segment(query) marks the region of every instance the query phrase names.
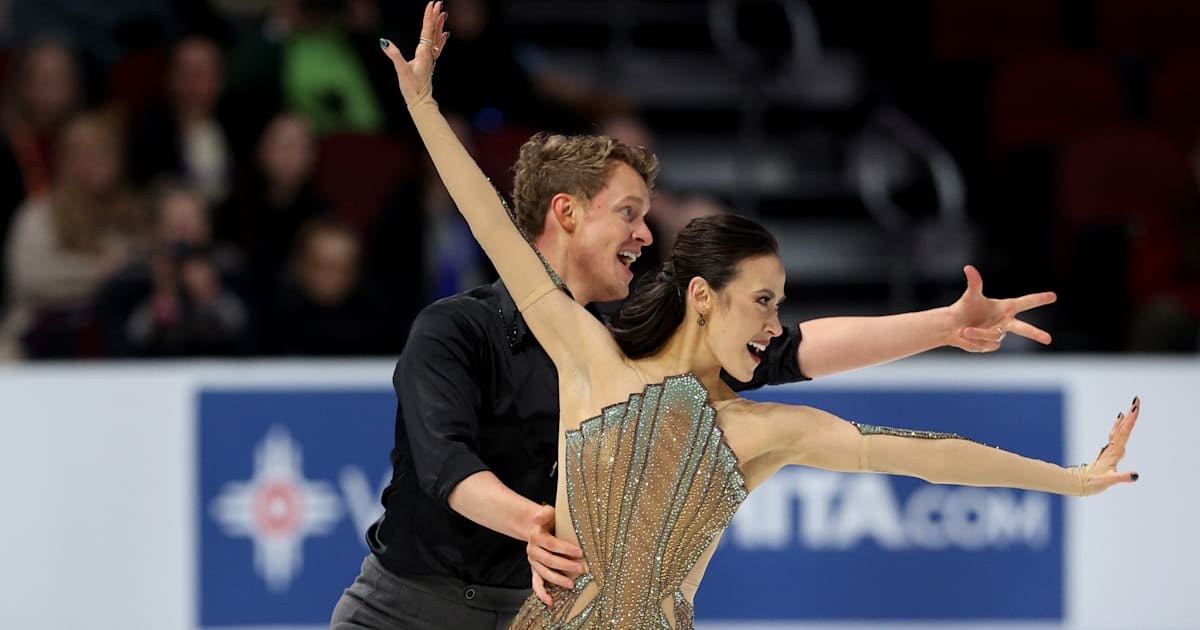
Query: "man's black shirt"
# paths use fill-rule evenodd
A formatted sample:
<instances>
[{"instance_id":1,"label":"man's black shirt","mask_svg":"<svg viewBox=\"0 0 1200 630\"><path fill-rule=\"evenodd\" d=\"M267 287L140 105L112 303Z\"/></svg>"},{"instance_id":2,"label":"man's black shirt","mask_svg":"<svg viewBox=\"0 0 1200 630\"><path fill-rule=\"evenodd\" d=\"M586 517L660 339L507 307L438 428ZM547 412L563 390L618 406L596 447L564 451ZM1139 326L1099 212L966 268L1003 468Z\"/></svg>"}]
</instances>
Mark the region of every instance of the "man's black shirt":
<instances>
[{"instance_id":1,"label":"man's black shirt","mask_svg":"<svg viewBox=\"0 0 1200 630\"><path fill-rule=\"evenodd\" d=\"M395 574L449 576L468 583L528 589L531 576L525 553L525 543L483 527L452 511L447 496L460 481L477 472L490 469L507 487L537 503L554 503L559 409L557 371L524 322L505 286L499 281L431 304L416 317L392 379L398 399L392 479L382 498L386 514L367 531L369 545L385 567ZM800 333L793 325L771 344L751 383L726 382L738 390L805 379L795 358Z\"/></svg>"}]
</instances>

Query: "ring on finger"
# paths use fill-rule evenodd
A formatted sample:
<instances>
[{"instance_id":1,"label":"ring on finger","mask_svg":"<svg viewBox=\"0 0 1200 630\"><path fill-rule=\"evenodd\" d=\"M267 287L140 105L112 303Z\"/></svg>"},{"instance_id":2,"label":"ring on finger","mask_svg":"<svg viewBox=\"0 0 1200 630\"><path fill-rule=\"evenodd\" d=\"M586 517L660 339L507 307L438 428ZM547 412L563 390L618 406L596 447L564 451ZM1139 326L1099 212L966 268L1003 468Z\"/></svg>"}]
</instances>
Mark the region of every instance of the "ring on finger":
<instances>
[{"instance_id":1,"label":"ring on finger","mask_svg":"<svg viewBox=\"0 0 1200 630\"><path fill-rule=\"evenodd\" d=\"M433 44L432 40L424 37L420 37L418 41L418 46L424 44L430 46L436 50L436 48Z\"/></svg>"},{"instance_id":2,"label":"ring on finger","mask_svg":"<svg viewBox=\"0 0 1200 630\"><path fill-rule=\"evenodd\" d=\"M997 327L996 330L998 331L999 335L997 342L998 342L1002 341L1005 337L1007 333L1002 327Z\"/></svg>"}]
</instances>

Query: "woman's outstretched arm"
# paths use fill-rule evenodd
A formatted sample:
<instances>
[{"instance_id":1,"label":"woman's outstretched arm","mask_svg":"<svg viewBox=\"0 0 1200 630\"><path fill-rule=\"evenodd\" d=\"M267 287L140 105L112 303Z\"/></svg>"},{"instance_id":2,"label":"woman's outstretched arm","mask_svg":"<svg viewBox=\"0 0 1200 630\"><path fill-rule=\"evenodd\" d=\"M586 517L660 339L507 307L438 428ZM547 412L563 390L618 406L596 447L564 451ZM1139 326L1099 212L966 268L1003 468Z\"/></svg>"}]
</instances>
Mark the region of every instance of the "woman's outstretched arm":
<instances>
[{"instance_id":1,"label":"woman's outstretched arm","mask_svg":"<svg viewBox=\"0 0 1200 630\"><path fill-rule=\"evenodd\" d=\"M782 462L836 470L890 473L916 477L935 483L1018 488L1068 495L1089 495L1098 493L1115 484L1136 481L1137 472L1116 471L1140 411L1140 402L1136 397L1129 410L1119 415L1110 432L1107 443L1092 464L1067 467L1019 455L953 434L897 429L852 423L818 409L773 405L768 413L781 421L776 429L779 447L784 450ZM768 423L759 423L763 431L770 431Z\"/></svg>"},{"instance_id":2,"label":"woman's outstretched arm","mask_svg":"<svg viewBox=\"0 0 1200 630\"><path fill-rule=\"evenodd\" d=\"M414 122L439 174L459 210L467 221L473 234L497 270L533 332L561 371L567 362L575 361L585 353L567 353L565 340L572 339L577 346L581 327L602 327L563 292L558 291L543 262L513 223L498 193L455 135L432 97L432 74L436 59L447 42L449 34L444 31L445 14L441 2L431 2L426 5L420 40L412 59L405 59L394 44L384 39L379 40L382 49L393 63L400 88Z\"/></svg>"}]
</instances>

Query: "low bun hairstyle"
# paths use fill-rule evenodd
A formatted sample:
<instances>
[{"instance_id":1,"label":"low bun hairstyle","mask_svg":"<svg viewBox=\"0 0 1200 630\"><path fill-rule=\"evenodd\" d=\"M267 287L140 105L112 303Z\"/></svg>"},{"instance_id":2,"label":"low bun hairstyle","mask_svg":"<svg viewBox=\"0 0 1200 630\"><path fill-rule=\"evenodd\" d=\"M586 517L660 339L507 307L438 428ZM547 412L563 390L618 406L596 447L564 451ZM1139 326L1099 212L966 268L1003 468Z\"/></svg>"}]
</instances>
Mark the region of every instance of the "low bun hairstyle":
<instances>
[{"instance_id":1,"label":"low bun hairstyle","mask_svg":"<svg viewBox=\"0 0 1200 630\"><path fill-rule=\"evenodd\" d=\"M686 310L687 288L692 278L702 276L715 291L720 291L736 276L739 263L749 258L778 253L778 242L764 227L752 220L737 215L721 214L693 219L679 233L670 256L657 271L643 276L610 325L613 335L624 354L632 359L651 355L663 345L683 320Z\"/></svg>"}]
</instances>

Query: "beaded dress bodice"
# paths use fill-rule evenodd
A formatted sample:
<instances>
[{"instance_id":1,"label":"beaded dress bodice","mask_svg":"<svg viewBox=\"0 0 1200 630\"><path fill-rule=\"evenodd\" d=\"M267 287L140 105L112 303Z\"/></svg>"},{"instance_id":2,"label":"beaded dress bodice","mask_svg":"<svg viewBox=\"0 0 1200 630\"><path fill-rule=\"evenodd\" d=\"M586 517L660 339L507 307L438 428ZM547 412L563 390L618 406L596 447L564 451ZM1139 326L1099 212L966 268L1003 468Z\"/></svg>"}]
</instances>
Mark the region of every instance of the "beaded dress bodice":
<instances>
[{"instance_id":1,"label":"beaded dress bodice","mask_svg":"<svg viewBox=\"0 0 1200 630\"><path fill-rule=\"evenodd\" d=\"M679 587L712 541L727 525L748 493L736 457L724 440L706 389L692 374L684 374L647 386L624 402L606 407L599 416L583 421L578 429L565 433L565 484L571 519L590 571L577 579L574 589L549 588L556 605L550 610L534 596L527 601L509 628L551 628L692 629L692 609ZM580 612L570 615L577 601L592 596ZM668 599L674 612L670 621L662 610Z\"/></svg>"}]
</instances>

